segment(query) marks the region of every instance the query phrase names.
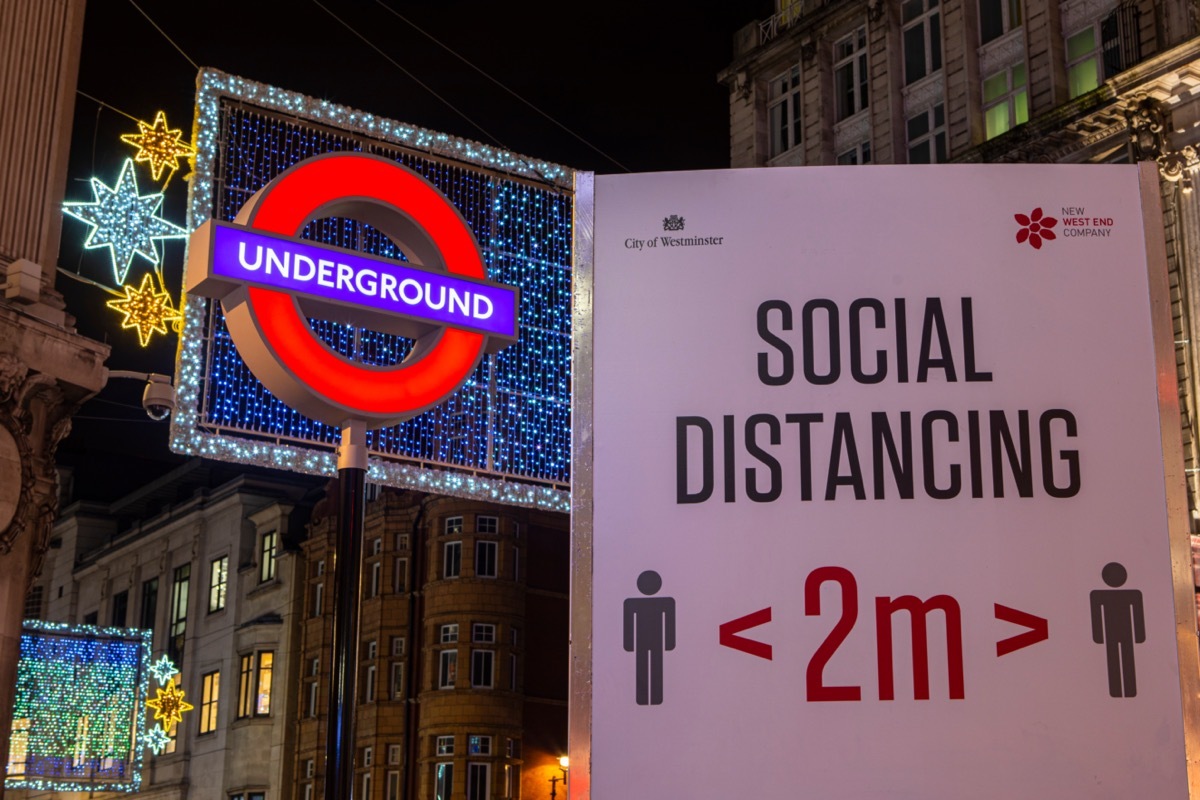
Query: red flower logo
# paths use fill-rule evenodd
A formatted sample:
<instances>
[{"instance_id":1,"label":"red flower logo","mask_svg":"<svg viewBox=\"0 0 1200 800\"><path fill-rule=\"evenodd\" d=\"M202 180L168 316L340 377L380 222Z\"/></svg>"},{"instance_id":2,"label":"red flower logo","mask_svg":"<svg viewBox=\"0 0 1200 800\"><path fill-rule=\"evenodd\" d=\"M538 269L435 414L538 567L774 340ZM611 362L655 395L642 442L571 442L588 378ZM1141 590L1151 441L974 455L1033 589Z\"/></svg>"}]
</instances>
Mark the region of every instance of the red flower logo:
<instances>
[{"instance_id":1,"label":"red flower logo","mask_svg":"<svg viewBox=\"0 0 1200 800\"><path fill-rule=\"evenodd\" d=\"M1034 209L1030 215L1020 214L1014 214L1016 222L1023 227L1016 233L1016 242L1021 243L1028 242L1036 249L1040 249L1044 240L1054 240L1056 236L1051 229L1058 223L1054 217L1044 216L1041 207Z\"/></svg>"}]
</instances>

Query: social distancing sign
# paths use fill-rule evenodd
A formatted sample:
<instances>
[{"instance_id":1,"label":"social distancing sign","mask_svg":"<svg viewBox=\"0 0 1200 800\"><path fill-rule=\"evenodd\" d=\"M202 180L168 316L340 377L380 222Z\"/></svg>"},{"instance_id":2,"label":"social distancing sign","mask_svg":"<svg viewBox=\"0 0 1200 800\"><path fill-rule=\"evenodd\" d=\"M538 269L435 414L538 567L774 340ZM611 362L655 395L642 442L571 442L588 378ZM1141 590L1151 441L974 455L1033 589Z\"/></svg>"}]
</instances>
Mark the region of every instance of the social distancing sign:
<instances>
[{"instance_id":1,"label":"social distancing sign","mask_svg":"<svg viewBox=\"0 0 1200 800\"><path fill-rule=\"evenodd\" d=\"M576 553L591 565L575 572L576 659L589 659L573 693L572 764L589 755L590 773L571 786L597 799L665 797L864 798L1189 797L1197 659L1188 575L1178 411L1157 176L1134 166L977 166L778 169L595 177L590 242L577 293L577 390Z\"/></svg>"}]
</instances>

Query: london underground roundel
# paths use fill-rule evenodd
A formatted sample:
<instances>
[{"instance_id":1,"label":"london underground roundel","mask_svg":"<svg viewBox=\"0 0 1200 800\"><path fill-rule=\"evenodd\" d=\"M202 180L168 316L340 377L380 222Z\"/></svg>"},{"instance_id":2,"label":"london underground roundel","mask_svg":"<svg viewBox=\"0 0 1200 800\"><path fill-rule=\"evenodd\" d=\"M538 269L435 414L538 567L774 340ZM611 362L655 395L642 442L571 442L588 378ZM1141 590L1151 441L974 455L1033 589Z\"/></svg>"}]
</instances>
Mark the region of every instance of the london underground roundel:
<instances>
[{"instance_id":1,"label":"london underground roundel","mask_svg":"<svg viewBox=\"0 0 1200 800\"><path fill-rule=\"evenodd\" d=\"M413 417L442 401L466 380L485 352L494 352L517 340L518 290L488 280L478 246L465 221L447 199L424 178L394 162L362 153L335 153L304 160L278 176L246 202L232 224L211 219L195 230L190 240L185 285L188 292L221 300L229 332L243 360L267 389L301 413L333 426L360 419L376 429ZM307 316L413 337L417 346L400 364L380 367L353 362L330 349L310 329ZM309 220L332 216L356 219L381 231L411 259L407 262L392 261L297 238Z\"/></svg>"}]
</instances>

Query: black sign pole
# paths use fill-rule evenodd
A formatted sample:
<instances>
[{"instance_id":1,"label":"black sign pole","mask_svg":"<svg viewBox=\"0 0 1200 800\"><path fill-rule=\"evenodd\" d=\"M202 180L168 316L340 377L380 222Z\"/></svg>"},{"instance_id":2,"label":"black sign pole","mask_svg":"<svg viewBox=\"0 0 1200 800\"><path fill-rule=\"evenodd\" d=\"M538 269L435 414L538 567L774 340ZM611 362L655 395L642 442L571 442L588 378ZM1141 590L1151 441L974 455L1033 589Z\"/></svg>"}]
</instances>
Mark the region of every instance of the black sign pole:
<instances>
[{"instance_id":1,"label":"black sign pole","mask_svg":"<svg viewBox=\"0 0 1200 800\"><path fill-rule=\"evenodd\" d=\"M344 424L338 460L339 489L338 516L334 556L333 591L336 605L332 636L332 659L326 737L326 766L324 800L353 800L354 777L356 684L359 643L359 622L365 494L365 478L367 469L366 426L362 420L349 420Z\"/></svg>"}]
</instances>

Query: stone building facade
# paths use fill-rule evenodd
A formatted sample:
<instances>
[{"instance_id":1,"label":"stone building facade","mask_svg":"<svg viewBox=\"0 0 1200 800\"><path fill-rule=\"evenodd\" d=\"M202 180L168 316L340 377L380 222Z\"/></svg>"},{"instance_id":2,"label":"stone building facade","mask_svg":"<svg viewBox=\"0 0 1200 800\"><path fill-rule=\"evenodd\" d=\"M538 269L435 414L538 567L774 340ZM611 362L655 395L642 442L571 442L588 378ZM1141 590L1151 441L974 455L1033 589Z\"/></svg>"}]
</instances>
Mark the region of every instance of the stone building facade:
<instances>
[{"instance_id":1,"label":"stone building facade","mask_svg":"<svg viewBox=\"0 0 1200 800\"><path fill-rule=\"evenodd\" d=\"M131 494L110 503L77 501L66 504L52 531L44 567L25 602L25 616L53 621L153 630L153 660L167 654L181 671L176 681L194 707L173 730L174 740L159 756L146 753L140 796L176 800L266 800L290 794L299 667L293 655L298 647L304 567L299 545L318 481L255 473L194 459ZM43 796L36 792L11 790L12 796Z\"/></svg>"},{"instance_id":2,"label":"stone building facade","mask_svg":"<svg viewBox=\"0 0 1200 800\"><path fill-rule=\"evenodd\" d=\"M356 796L392 800L425 798L485 800L543 796L550 778L560 775L557 758L566 752L568 573L568 523L565 515L385 489L366 505L355 755ZM333 611L327 589L336 521L318 507L304 551L308 565L306 607L300 650L303 671L297 747L296 800L322 797L327 684Z\"/></svg>"},{"instance_id":3,"label":"stone building facade","mask_svg":"<svg viewBox=\"0 0 1200 800\"><path fill-rule=\"evenodd\" d=\"M1158 162L1177 348L1176 355L1195 560L1200 571L1200 443L1195 430L1200 409L1200 199L1194 191L1200 167L1200 3L1183 0L778 0L774 16L748 25L734 35L734 60L718 77L729 89L731 167L980 162L1092 163Z\"/></svg>"}]
</instances>

